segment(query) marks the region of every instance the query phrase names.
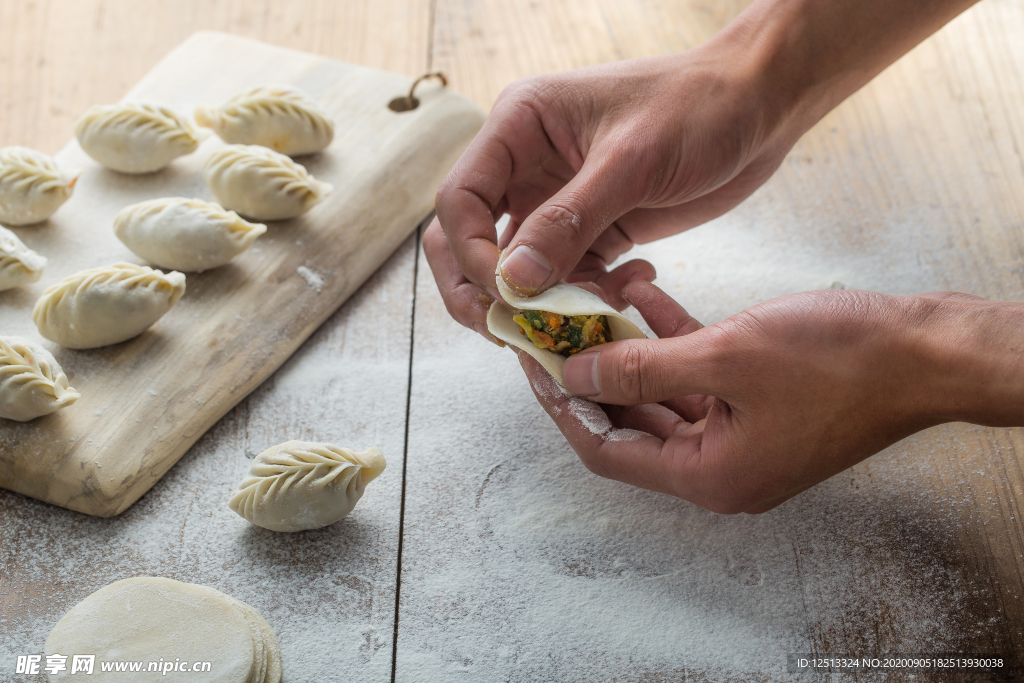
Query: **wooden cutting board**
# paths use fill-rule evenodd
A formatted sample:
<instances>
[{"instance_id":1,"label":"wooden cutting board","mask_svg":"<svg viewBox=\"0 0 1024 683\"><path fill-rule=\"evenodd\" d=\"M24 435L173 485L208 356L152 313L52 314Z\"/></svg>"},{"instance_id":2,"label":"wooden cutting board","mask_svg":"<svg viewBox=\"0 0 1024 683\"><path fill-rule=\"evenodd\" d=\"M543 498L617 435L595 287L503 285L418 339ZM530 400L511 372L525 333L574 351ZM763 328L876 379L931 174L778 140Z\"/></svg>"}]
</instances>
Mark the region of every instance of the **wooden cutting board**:
<instances>
[{"instance_id":1,"label":"wooden cutting board","mask_svg":"<svg viewBox=\"0 0 1024 683\"><path fill-rule=\"evenodd\" d=\"M46 287L78 270L124 261L142 263L115 238L111 221L126 204L163 196L212 197L199 172L206 156L222 142L212 135L195 154L177 159L168 169L146 176L125 176L101 168L72 141L56 157L60 166L85 169L72 197L47 224L14 230L28 245L51 260L41 282L0 294L0 333L38 340L53 352L83 398L69 408L24 425L0 419L0 486L90 515L111 516L122 512L156 483L205 431L279 367L388 257L430 212L438 185L483 123L484 113L465 98L430 81L417 88L418 108L398 114L386 107L391 100L407 93L413 79L219 33L196 33L166 57L124 98L155 100L189 113L197 103L219 103L243 88L272 83L296 84L317 100L336 122L336 139L323 154L298 160L317 178L334 184L333 194L301 218L270 223L268 232L230 265L200 274L188 274L186 297L151 329L130 342L95 350L71 351L42 340L31 321L33 303Z\"/></svg>"}]
</instances>

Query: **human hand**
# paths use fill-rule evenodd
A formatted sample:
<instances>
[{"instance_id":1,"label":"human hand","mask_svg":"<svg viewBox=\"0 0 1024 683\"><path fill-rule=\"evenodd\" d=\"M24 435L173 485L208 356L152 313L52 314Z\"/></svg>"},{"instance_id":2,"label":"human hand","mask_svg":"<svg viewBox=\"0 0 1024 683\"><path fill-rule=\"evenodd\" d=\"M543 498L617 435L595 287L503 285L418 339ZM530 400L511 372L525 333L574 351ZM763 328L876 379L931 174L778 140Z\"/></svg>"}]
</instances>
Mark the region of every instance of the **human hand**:
<instances>
[{"instance_id":1,"label":"human hand","mask_svg":"<svg viewBox=\"0 0 1024 683\"><path fill-rule=\"evenodd\" d=\"M710 510L728 513L765 511L920 429L956 419L995 425L1024 424L1024 361L1015 345L1024 324L1024 305L998 303L967 295L943 293L903 297L860 291L807 292L774 299L704 329L655 285L635 281L622 292L661 339L613 342L570 357L564 367L565 388L587 400L563 392L540 365L524 353L518 354L539 400L587 467L599 475L684 498Z\"/></svg>"},{"instance_id":2,"label":"human hand","mask_svg":"<svg viewBox=\"0 0 1024 683\"><path fill-rule=\"evenodd\" d=\"M607 274L606 266L633 246L688 229L728 211L769 178L799 134L781 134L751 74L749 53L733 54L716 44L673 56L626 61L522 80L503 91L484 127L440 189L436 203L438 216L423 235L424 249L451 315L468 327L482 328L488 303L481 295L498 296L493 284L500 248L507 251L501 267L507 283L522 294L533 295L559 281L592 281L602 287L612 305L621 309L627 304L617 295L626 282L654 279L654 268L644 261L633 261ZM499 240L494 221L506 211L512 220Z\"/></svg>"},{"instance_id":3,"label":"human hand","mask_svg":"<svg viewBox=\"0 0 1024 683\"><path fill-rule=\"evenodd\" d=\"M483 333L488 299L498 297L493 281L500 248L505 249L501 271L508 285L523 295L534 295L562 279L596 281L614 307L626 306L617 293L625 282L653 279L653 268L640 260L606 275L606 266L635 244L680 232L722 214L747 197L772 174L797 139L825 114L891 63L976 0L935 0L924 4L910 0L756 0L712 40L683 54L619 62L522 80L505 89L479 135L442 185L436 200L438 217L423 235L424 248L447 308L456 320ZM493 222L506 210L513 220L499 241Z\"/></svg>"}]
</instances>

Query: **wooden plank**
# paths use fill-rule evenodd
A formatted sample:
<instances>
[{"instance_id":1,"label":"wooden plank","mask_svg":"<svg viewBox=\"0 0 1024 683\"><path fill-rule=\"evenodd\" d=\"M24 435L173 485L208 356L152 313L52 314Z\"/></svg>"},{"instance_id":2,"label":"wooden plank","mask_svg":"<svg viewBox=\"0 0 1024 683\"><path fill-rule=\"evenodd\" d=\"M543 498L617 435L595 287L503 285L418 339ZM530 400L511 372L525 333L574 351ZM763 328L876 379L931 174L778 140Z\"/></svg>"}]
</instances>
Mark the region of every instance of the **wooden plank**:
<instances>
[{"instance_id":1,"label":"wooden plank","mask_svg":"<svg viewBox=\"0 0 1024 683\"><path fill-rule=\"evenodd\" d=\"M1024 577L1022 430L996 430L954 423L920 433L762 516L721 517L669 498L598 479L584 470L536 403L512 356L442 320L444 310L422 258L417 301L397 680L784 680L786 653L973 652L1000 654L1019 669L1024 665ZM759 302L789 292L835 287L867 288L900 294L952 288L1008 300L1024 300L1024 126L1018 113L1024 109L1024 18L1019 3L996 0L975 7L828 116L798 144L776 176L740 208L711 224L631 253L657 265L660 284L708 323ZM468 95L486 107L512 78L612 59L680 50L706 39L741 3L582 2L518 3L440 1L437 10L434 65L455 75Z\"/></svg>"},{"instance_id":2,"label":"wooden plank","mask_svg":"<svg viewBox=\"0 0 1024 683\"><path fill-rule=\"evenodd\" d=\"M137 499L215 422L277 368L383 262L429 212L439 182L480 125L483 114L463 97L431 83L419 91L420 108L398 115L385 106L394 97L406 93L411 79L218 33L197 33L158 65L127 97L181 104L222 101L233 92L262 82L294 82L317 98L336 121L337 134L331 149L305 162L311 173L335 186L328 200L297 220L277 223L258 245L227 267L189 277L189 293L154 329L123 345L80 353L57 348L55 354L84 398L68 409L23 425L6 422L0 426L0 486L89 514L116 515ZM134 258L114 237L109 227L118 210L131 203L156 196L210 196L199 173L202 159L220 143L212 137L196 154L180 159L160 174L130 179L98 167L73 142L57 157L62 166L86 168L73 197L46 227L18 231L30 247L52 258L41 283L6 294L0 322L6 334L37 337L28 316L34 299L50 284L80 269Z\"/></svg>"},{"instance_id":3,"label":"wooden plank","mask_svg":"<svg viewBox=\"0 0 1024 683\"><path fill-rule=\"evenodd\" d=\"M23 145L54 153L72 136L75 119L92 104L117 101L164 56L196 30L219 30L333 58L416 77L427 69L429 1L331 0L247 0L241 1L171 0L0 0L0 146Z\"/></svg>"}]
</instances>

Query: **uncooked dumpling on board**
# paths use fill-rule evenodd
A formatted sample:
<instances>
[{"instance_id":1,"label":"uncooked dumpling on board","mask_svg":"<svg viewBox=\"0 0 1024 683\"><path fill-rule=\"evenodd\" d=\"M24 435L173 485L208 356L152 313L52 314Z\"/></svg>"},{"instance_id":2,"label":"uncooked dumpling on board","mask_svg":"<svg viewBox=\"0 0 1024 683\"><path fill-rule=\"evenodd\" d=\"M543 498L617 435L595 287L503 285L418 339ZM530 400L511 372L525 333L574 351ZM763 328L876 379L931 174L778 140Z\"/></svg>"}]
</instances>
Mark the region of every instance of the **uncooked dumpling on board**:
<instances>
[{"instance_id":1,"label":"uncooked dumpling on board","mask_svg":"<svg viewBox=\"0 0 1024 683\"><path fill-rule=\"evenodd\" d=\"M249 247L267 229L265 225L250 223L232 211L227 211L215 203L194 199L174 197L146 201L126 207L116 217L114 223L115 234L134 253L156 266L187 272L200 272L226 264Z\"/></svg>"},{"instance_id":2,"label":"uncooked dumpling on board","mask_svg":"<svg viewBox=\"0 0 1024 683\"><path fill-rule=\"evenodd\" d=\"M124 661L143 661L142 672L132 672L131 681L144 683L186 680L201 683L279 683L281 678L280 654L277 642L268 624L253 607L212 588L159 577L136 577L115 582L87 596L58 621L46 639L44 649L46 655L93 654L97 660L86 680L101 682L123 682L124 672L102 671L99 662ZM86 673L72 671L73 660L69 658L63 671L49 674L49 681L76 680ZM154 672L149 662L159 663Z\"/></svg>"},{"instance_id":3,"label":"uncooked dumpling on board","mask_svg":"<svg viewBox=\"0 0 1024 683\"><path fill-rule=\"evenodd\" d=\"M249 473L228 502L231 509L253 524L275 531L291 532L323 527L338 521L350 513L363 494L366 485L384 471L387 462L379 448L373 448L361 453L329 444L289 441L266 450L255 457Z\"/></svg>"},{"instance_id":4,"label":"uncooked dumpling on board","mask_svg":"<svg viewBox=\"0 0 1024 683\"><path fill-rule=\"evenodd\" d=\"M164 273L147 267L124 263L81 271L47 288L35 305L33 319L42 337L69 348L83 349L100 347L125 341L142 333L174 306L185 292L185 276L179 272Z\"/></svg>"},{"instance_id":5,"label":"uncooked dumpling on board","mask_svg":"<svg viewBox=\"0 0 1024 683\"><path fill-rule=\"evenodd\" d=\"M39 280L47 263L47 259L27 247L12 231L0 226L0 291L32 283Z\"/></svg>"},{"instance_id":6,"label":"uncooked dumpling on board","mask_svg":"<svg viewBox=\"0 0 1024 683\"><path fill-rule=\"evenodd\" d=\"M13 146L0 149L0 223L15 226L35 224L46 220L71 197L76 182L80 174L78 170L61 170L49 155L24 147Z\"/></svg>"},{"instance_id":7,"label":"uncooked dumpling on board","mask_svg":"<svg viewBox=\"0 0 1024 683\"><path fill-rule=\"evenodd\" d=\"M324 112L298 89L291 86L261 86L240 93L218 107L198 106L194 115L198 125L211 128L226 142L236 144L261 145L289 156L313 154L326 148L333 141L334 129L333 124Z\"/></svg>"},{"instance_id":8,"label":"uncooked dumpling on board","mask_svg":"<svg viewBox=\"0 0 1024 683\"><path fill-rule=\"evenodd\" d=\"M0 418L24 422L55 412L74 403L81 396L76 390L70 387L68 378L54 357L44 348L30 341L16 337L0 338Z\"/></svg>"},{"instance_id":9,"label":"uncooked dumpling on board","mask_svg":"<svg viewBox=\"0 0 1024 683\"><path fill-rule=\"evenodd\" d=\"M224 207L234 210L245 216L261 220L278 220L292 218L300 215L325 198L333 188L330 184L318 181L302 166L284 155L264 147L255 145L227 145L213 152L204 163L203 175L213 193Z\"/></svg>"},{"instance_id":10,"label":"uncooked dumpling on board","mask_svg":"<svg viewBox=\"0 0 1024 683\"><path fill-rule=\"evenodd\" d=\"M640 328L593 293L568 283L558 283L538 296L529 298L518 296L506 285L502 276L497 273L496 284L502 297L491 304L487 317L487 329L494 337L526 352L538 361L559 383L563 384L563 367L568 356L585 348L609 341L646 338Z\"/></svg>"},{"instance_id":11,"label":"uncooked dumpling on board","mask_svg":"<svg viewBox=\"0 0 1024 683\"><path fill-rule=\"evenodd\" d=\"M141 174L154 172L164 168L176 158L194 152L208 132L199 130L168 107L152 103L124 103L111 105L93 106L77 120L75 133L80 145L87 154L107 168L127 174Z\"/></svg>"}]
</instances>

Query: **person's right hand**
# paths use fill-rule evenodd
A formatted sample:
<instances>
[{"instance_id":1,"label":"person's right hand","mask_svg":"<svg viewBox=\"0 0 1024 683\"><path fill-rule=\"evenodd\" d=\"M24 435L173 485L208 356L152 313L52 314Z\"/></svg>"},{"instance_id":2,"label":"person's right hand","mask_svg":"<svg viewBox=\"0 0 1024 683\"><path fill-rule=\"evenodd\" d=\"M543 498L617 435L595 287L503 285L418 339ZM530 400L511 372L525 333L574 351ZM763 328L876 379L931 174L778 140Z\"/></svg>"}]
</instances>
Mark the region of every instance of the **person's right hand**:
<instances>
[{"instance_id":1,"label":"person's right hand","mask_svg":"<svg viewBox=\"0 0 1024 683\"><path fill-rule=\"evenodd\" d=\"M602 286L614 306L625 307L618 293L628 281L654 279L653 267L636 260L607 275L604 267L633 246L683 231L725 213L753 192L772 174L803 129L782 128L778 106L767 103L748 54L727 49L731 42L719 40L680 55L624 61L518 81L503 91L484 127L443 184L436 198L437 218L423 235L424 248L449 312L462 324L481 330L489 301L480 294L498 295L493 284L500 248L506 249L501 271L507 283L521 294L534 295L560 281L588 280ZM512 221L499 241L494 220L507 211Z\"/></svg>"},{"instance_id":2,"label":"person's right hand","mask_svg":"<svg viewBox=\"0 0 1024 683\"><path fill-rule=\"evenodd\" d=\"M623 292L661 339L625 340L592 347L566 360L563 392L547 372L525 352L518 353L538 399L588 468L600 475L683 498L715 512L763 512L922 428L955 419L996 426L1024 425L1024 368L1019 341L1024 324L1024 304L995 302L967 294L943 292L912 296L894 296L868 291L819 291L789 295L760 304L705 329L652 283L633 282Z\"/></svg>"}]
</instances>

